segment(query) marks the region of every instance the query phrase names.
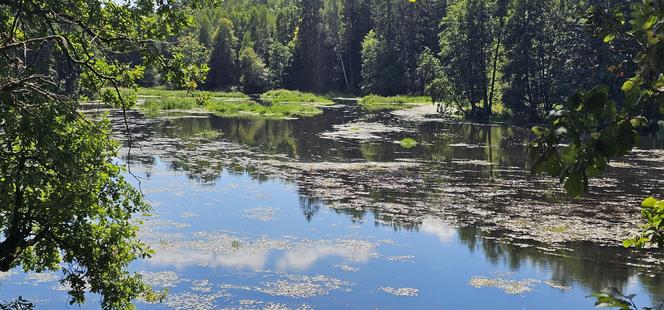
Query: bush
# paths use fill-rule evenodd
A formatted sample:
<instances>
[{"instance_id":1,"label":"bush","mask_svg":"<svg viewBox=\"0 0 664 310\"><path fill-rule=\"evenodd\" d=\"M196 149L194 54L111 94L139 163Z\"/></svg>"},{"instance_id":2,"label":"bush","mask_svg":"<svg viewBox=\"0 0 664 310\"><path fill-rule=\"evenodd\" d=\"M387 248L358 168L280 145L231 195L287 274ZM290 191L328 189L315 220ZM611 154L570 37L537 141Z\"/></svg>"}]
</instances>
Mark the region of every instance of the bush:
<instances>
[{"instance_id":1,"label":"bush","mask_svg":"<svg viewBox=\"0 0 664 310\"><path fill-rule=\"evenodd\" d=\"M243 91L250 93L261 93L267 90L271 87L269 72L265 65L258 55L256 54L252 48L248 47L242 50L240 57L240 66L241 74L240 81Z\"/></svg>"}]
</instances>

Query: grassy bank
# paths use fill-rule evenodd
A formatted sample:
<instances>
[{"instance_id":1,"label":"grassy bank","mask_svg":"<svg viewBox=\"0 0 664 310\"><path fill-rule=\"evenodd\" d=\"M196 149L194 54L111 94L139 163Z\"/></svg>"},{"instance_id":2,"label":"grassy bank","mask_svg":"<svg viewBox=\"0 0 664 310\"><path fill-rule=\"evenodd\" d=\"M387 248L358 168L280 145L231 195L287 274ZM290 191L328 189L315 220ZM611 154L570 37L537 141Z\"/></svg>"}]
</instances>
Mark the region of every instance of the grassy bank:
<instances>
[{"instance_id":1,"label":"grassy bank","mask_svg":"<svg viewBox=\"0 0 664 310\"><path fill-rule=\"evenodd\" d=\"M359 105L369 112L374 112L388 110L397 110L410 108L422 104L432 104L432 98L425 96L398 96L386 97L374 95L369 95L364 97L359 101Z\"/></svg>"},{"instance_id":2,"label":"grassy bank","mask_svg":"<svg viewBox=\"0 0 664 310\"><path fill-rule=\"evenodd\" d=\"M312 94L295 91L277 90L265 93L261 98L266 104L260 104L249 99L249 97L241 93L200 92L209 96L204 96L196 98L185 91L176 91L157 89L139 89L136 94L145 101L139 107L146 115L154 117L167 110L193 110L208 111L220 116L231 117L289 118L314 116L322 113L321 106L333 104L331 100Z\"/></svg>"},{"instance_id":3,"label":"grassy bank","mask_svg":"<svg viewBox=\"0 0 664 310\"><path fill-rule=\"evenodd\" d=\"M210 101L205 105L205 109L214 113L220 116L235 117L253 117L276 118L308 117L322 114L322 110L316 106L303 103L280 103L276 104L262 105L252 101L231 102L225 101Z\"/></svg>"},{"instance_id":4,"label":"grassy bank","mask_svg":"<svg viewBox=\"0 0 664 310\"><path fill-rule=\"evenodd\" d=\"M154 97L177 98L187 98L192 96L191 92L184 90L170 90L162 88L138 88L136 91L137 96L142 97ZM245 94L238 91L227 92L205 91L195 91L198 95L211 98L250 98Z\"/></svg>"},{"instance_id":5,"label":"grassy bank","mask_svg":"<svg viewBox=\"0 0 664 310\"><path fill-rule=\"evenodd\" d=\"M334 103L333 101L327 98L310 93L306 93L298 91L286 90L280 89L278 90L272 90L265 93L261 96L261 100L273 104L304 103L312 103L320 105L330 105Z\"/></svg>"}]
</instances>

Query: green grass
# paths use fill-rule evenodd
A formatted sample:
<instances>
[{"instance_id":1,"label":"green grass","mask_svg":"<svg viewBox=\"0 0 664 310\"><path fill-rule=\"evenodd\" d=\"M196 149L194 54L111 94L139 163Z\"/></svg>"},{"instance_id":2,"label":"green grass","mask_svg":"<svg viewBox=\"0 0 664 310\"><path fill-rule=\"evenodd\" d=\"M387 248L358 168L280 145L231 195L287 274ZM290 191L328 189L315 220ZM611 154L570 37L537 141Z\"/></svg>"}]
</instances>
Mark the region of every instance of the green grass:
<instances>
[{"instance_id":1,"label":"green grass","mask_svg":"<svg viewBox=\"0 0 664 310\"><path fill-rule=\"evenodd\" d=\"M184 90L170 90L163 88L158 87L154 88L137 88L136 91L137 96L142 97L156 97L179 98L183 98L192 97L192 93L188 91ZM196 91L195 92L196 94L212 98L249 98L246 94L237 91L229 92ZM121 91L126 92L133 91L130 89L121 89Z\"/></svg>"},{"instance_id":2,"label":"green grass","mask_svg":"<svg viewBox=\"0 0 664 310\"><path fill-rule=\"evenodd\" d=\"M279 103L267 105L263 105L250 101L233 102L229 101L211 101L206 104L205 108L220 116L235 117L251 117L274 118L307 117L318 115L323 111L315 105L299 103Z\"/></svg>"},{"instance_id":3,"label":"green grass","mask_svg":"<svg viewBox=\"0 0 664 310\"><path fill-rule=\"evenodd\" d=\"M190 97L172 98L145 98L145 102L138 107L143 111L149 116L154 116L158 115L161 111L168 110L190 110L199 107L198 101L194 98Z\"/></svg>"},{"instance_id":4,"label":"green grass","mask_svg":"<svg viewBox=\"0 0 664 310\"><path fill-rule=\"evenodd\" d=\"M386 97L374 95L369 95L364 97L359 101L359 105L369 112L374 112L388 110L397 110L410 108L422 104L432 104L432 98L425 96L398 96Z\"/></svg>"},{"instance_id":5,"label":"green grass","mask_svg":"<svg viewBox=\"0 0 664 310\"><path fill-rule=\"evenodd\" d=\"M245 117L250 118L254 117L267 118L284 118L307 117L318 115L323 112L320 108L322 104L310 102L303 103L295 102L290 102L270 103L263 105L253 101L245 99L235 100L208 100L201 106L196 98L188 97L146 97L144 104L138 106L146 115L151 117L158 116L162 111L175 110L191 110L200 108L215 113L216 115L228 117Z\"/></svg>"},{"instance_id":6,"label":"green grass","mask_svg":"<svg viewBox=\"0 0 664 310\"><path fill-rule=\"evenodd\" d=\"M261 99L272 104L295 103L315 103L321 105L329 105L334 103L333 101L327 98L310 93L308 93L297 91L278 89L280 90L272 90L265 93L261 95Z\"/></svg>"}]
</instances>

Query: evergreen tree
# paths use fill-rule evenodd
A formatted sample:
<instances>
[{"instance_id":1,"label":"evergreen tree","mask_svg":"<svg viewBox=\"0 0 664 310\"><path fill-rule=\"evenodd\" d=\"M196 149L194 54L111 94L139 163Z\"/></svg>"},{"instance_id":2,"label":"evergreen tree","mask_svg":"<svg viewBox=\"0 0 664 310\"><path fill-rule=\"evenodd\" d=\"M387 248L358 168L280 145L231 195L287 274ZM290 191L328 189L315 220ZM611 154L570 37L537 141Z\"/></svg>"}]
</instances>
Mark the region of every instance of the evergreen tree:
<instances>
[{"instance_id":1,"label":"evergreen tree","mask_svg":"<svg viewBox=\"0 0 664 310\"><path fill-rule=\"evenodd\" d=\"M210 21L205 18L203 18L200 23L199 30L198 39L201 44L207 48L211 48L212 46L212 41L210 32Z\"/></svg>"},{"instance_id":2,"label":"evergreen tree","mask_svg":"<svg viewBox=\"0 0 664 310\"><path fill-rule=\"evenodd\" d=\"M365 37L371 28L371 5L370 1L360 0L345 0L344 4L343 19L343 54L344 64L346 68L345 72L347 76L350 89L357 89L360 85L362 66L362 43Z\"/></svg>"},{"instance_id":3,"label":"evergreen tree","mask_svg":"<svg viewBox=\"0 0 664 310\"><path fill-rule=\"evenodd\" d=\"M237 84L236 55L235 50L238 41L234 33L234 27L231 21L227 19L222 19L214 37L213 44L213 49L210 56L209 65L209 70L206 81L205 88L209 90L220 89L225 89L233 85Z\"/></svg>"},{"instance_id":4,"label":"evergreen tree","mask_svg":"<svg viewBox=\"0 0 664 310\"><path fill-rule=\"evenodd\" d=\"M301 20L296 32L296 37L293 60L293 64L289 73L289 87L298 89L319 92L330 89L334 75L329 73L333 72L334 55L330 48L326 44L321 27L321 17L320 13L323 6L323 0L310 0L301 2Z\"/></svg>"}]
</instances>

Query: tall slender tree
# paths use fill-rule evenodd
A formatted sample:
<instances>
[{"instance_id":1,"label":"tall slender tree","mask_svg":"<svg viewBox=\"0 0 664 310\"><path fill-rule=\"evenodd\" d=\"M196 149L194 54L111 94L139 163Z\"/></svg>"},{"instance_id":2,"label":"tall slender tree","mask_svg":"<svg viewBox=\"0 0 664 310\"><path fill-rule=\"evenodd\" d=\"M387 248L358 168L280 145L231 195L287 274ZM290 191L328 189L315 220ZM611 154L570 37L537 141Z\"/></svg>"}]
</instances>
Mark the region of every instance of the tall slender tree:
<instances>
[{"instance_id":1,"label":"tall slender tree","mask_svg":"<svg viewBox=\"0 0 664 310\"><path fill-rule=\"evenodd\" d=\"M209 70L206 81L205 88L210 90L221 89L225 89L238 83L238 77L236 63L236 50L238 42L234 32L234 27L231 21L227 19L221 19L219 26L215 33L213 41L213 49L210 55L209 66Z\"/></svg>"}]
</instances>

